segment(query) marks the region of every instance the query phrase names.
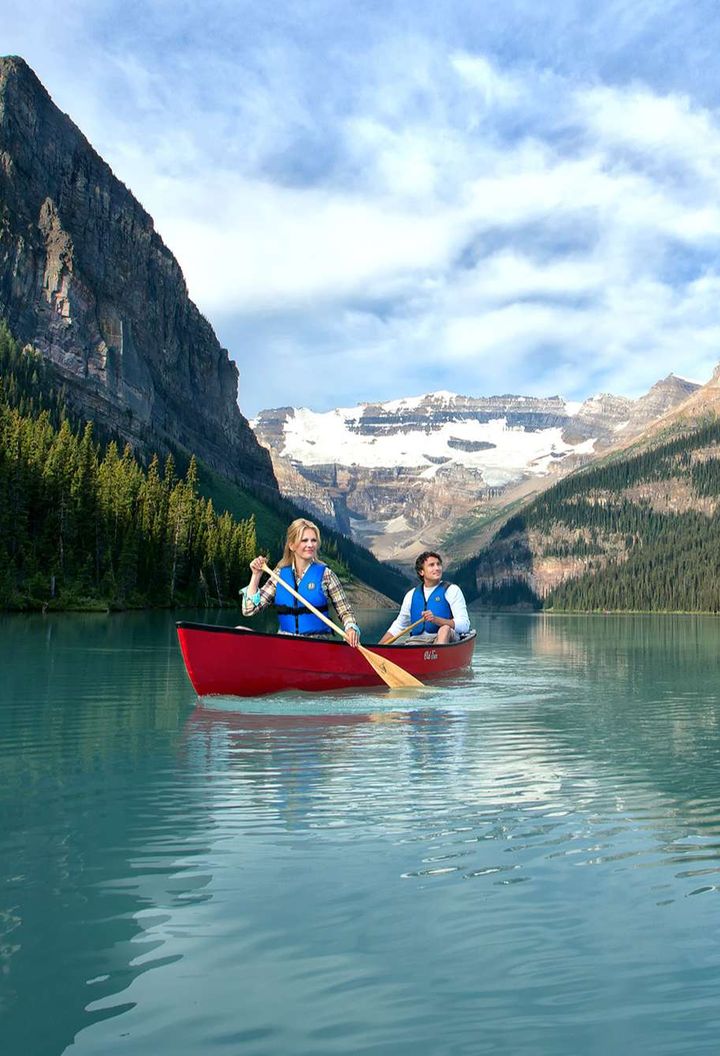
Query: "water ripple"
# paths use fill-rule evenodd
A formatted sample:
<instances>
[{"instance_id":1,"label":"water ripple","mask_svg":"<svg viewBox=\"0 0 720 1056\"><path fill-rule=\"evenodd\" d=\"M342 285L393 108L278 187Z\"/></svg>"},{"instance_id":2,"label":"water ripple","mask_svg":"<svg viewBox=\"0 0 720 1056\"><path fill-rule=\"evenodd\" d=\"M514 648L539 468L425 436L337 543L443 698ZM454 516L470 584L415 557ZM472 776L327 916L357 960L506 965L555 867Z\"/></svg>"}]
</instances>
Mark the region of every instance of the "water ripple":
<instances>
[{"instance_id":1,"label":"water ripple","mask_svg":"<svg viewBox=\"0 0 720 1056\"><path fill-rule=\"evenodd\" d=\"M6 684L0 704L0 1017L11 1051L193 1055L218 1049L256 1056L436 1052L570 1055L608 1051L701 1056L716 1050L720 957L713 942L720 868L720 697L717 692L717 622L522 618L481 618L475 671L414 696L386 694L285 695L247 710L197 708L175 649L170 620L141 617L121 621L35 622L5 624ZM40 994L47 1016L36 1016Z\"/></svg>"}]
</instances>

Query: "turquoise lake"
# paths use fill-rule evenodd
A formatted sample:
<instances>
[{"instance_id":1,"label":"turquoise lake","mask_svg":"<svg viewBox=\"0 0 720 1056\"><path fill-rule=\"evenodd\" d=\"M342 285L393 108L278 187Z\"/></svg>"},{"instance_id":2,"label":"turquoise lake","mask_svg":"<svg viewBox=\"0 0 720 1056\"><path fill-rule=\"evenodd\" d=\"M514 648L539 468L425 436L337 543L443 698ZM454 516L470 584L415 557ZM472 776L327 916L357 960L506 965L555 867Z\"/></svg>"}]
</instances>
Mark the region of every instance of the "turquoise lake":
<instances>
[{"instance_id":1,"label":"turquoise lake","mask_svg":"<svg viewBox=\"0 0 720 1056\"><path fill-rule=\"evenodd\" d=\"M176 644L175 619L234 623L233 614L153 614L0 617L0 1050L4 1056L127 1055L138 1056L323 1056L329 1054L566 1056L717 1053L720 1023L720 619L706 617L482 615L475 618L478 639L473 671L410 696L384 691L262 698L217 710L198 707Z\"/></svg>"}]
</instances>

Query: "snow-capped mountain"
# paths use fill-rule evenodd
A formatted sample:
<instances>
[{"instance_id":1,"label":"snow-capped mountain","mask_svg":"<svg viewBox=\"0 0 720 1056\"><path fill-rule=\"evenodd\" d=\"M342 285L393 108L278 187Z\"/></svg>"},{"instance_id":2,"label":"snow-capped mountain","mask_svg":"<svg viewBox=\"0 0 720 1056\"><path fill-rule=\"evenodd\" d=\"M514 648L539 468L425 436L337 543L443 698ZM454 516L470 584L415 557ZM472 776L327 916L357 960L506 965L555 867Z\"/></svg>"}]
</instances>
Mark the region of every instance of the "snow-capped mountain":
<instances>
[{"instance_id":1,"label":"snow-capped mountain","mask_svg":"<svg viewBox=\"0 0 720 1056\"><path fill-rule=\"evenodd\" d=\"M542 488L561 474L589 460L623 437L634 436L672 407L688 398L699 385L671 375L637 400L603 394L573 404L557 396L542 398L509 395L477 398L442 392L322 412L290 407L262 411L252 424L261 443L269 448L282 492L312 510L317 517L370 546L382 558L409 563L421 548L438 544L464 517L485 518L517 497Z\"/></svg>"},{"instance_id":2,"label":"snow-capped mountain","mask_svg":"<svg viewBox=\"0 0 720 1056\"><path fill-rule=\"evenodd\" d=\"M320 413L301 408L285 417L280 454L307 468L335 463L347 466L357 465L369 468L404 467L425 467L424 479L433 479L441 465L453 463L478 470L488 486L503 486L527 472L545 475L552 460L572 452L580 454L593 452L594 437L575 444L563 441L563 429L569 418L577 413L578 408L558 401L557 405L524 409L514 410L506 406L481 411L467 406L466 398L447 393L433 393L427 396ZM263 413L257 423L257 433L263 442L270 442Z\"/></svg>"}]
</instances>

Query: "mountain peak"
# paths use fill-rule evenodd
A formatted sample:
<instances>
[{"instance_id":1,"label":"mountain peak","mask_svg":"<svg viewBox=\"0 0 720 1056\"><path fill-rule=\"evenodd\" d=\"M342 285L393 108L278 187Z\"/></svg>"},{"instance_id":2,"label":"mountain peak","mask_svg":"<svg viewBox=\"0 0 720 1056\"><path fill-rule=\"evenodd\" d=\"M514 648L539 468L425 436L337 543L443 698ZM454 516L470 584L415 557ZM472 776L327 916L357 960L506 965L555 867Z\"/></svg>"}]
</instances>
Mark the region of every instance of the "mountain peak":
<instances>
[{"instance_id":1,"label":"mountain peak","mask_svg":"<svg viewBox=\"0 0 720 1056\"><path fill-rule=\"evenodd\" d=\"M47 104L54 107L51 97L33 69L21 56L11 55L9 56L0 56L0 116L3 116L2 111L5 107L4 97L15 90L21 93L26 92Z\"/></svg>"},{"instance_id":2,"label":"mountain peak","mask_svg":"<svg viewBox=\"0 0 720 1056\"><path fill-rule=\"evenodd\" d=\"M187 449L232 479L264 483L276 490L269 457L259 446L237 406L238 373L209 324L189 298L179 264L157 234L151 217L100 157L70 118L61 112L24 58L9 56L0 59L0 200L3 204L3 224L0 228L0 304L13 337L41 353L64 383L71 408L143 450Z\"/></svg>"},{"instance_id":3,"label":"mountain peak","mask_svg":"<svg viewBox=\"0 0 720 1056\"><path fill-rule=\"evenodd\" d=\"M0 74L7 74L15 72L30 77L45 91L37 76L25 59L17 55L9 55L5 56L0 56Z\"/></svg>"},{"instance_id":4,"label":"mountain peak","mask_svg":"<svg viewBox=\"0 0 720 1056\"><path fill-rule=\"evenodd\" d=\"M664 378L656 382L648 391L650 392L659 389L685 390L688 394L700 388L702 383L693 381L675 373L671 372Z\"/></svg>"}]
</instances>

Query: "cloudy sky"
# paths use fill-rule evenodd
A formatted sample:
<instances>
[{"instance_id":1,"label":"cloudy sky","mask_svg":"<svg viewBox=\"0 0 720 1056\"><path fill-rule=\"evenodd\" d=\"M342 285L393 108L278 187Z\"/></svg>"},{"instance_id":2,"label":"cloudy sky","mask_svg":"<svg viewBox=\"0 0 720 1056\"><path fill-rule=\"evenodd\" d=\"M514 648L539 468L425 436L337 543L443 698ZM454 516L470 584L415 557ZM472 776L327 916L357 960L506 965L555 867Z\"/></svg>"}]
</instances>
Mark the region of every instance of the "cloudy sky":
<instances>
[{"instance_id":1,"label":"cloudy sky","mask_svg":"<svg viewBox=\"0 0 720 1056\"><path fill-rule=\"evenodd\" d=\"M216 0L64 0L0 0L2 53L21 55L154 218L161 236L180 261L191 293L240 367L240 407L249 417L265 406L304 405L317 410L444 389L470 395L514 393L582 398L599 390L637 396L670 372L706 381L720 357L720 12L716 0L407 0Z\"/></svg>"}]
</instances>

